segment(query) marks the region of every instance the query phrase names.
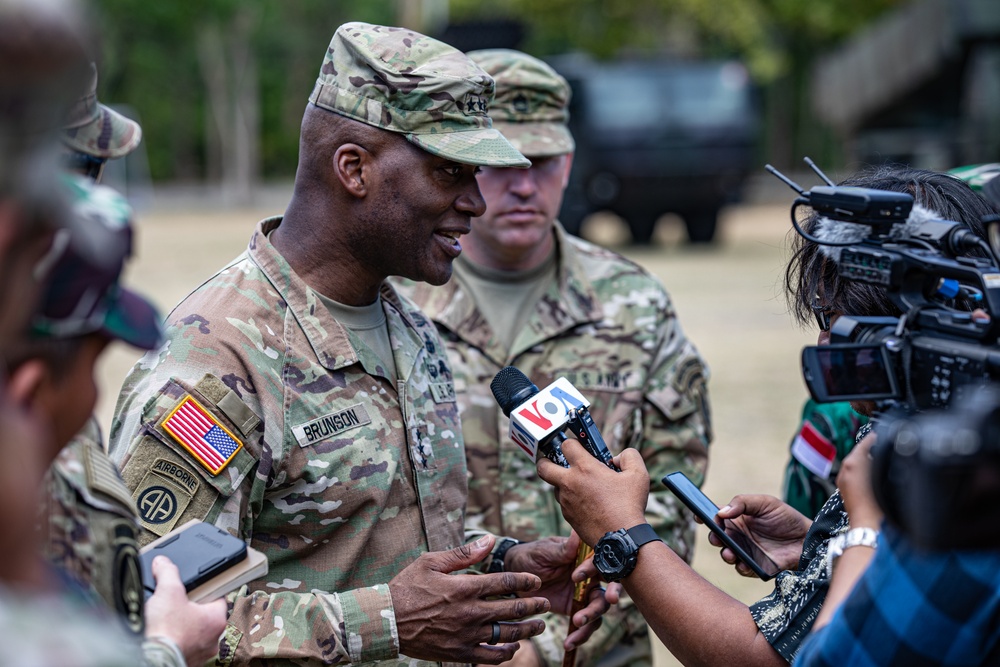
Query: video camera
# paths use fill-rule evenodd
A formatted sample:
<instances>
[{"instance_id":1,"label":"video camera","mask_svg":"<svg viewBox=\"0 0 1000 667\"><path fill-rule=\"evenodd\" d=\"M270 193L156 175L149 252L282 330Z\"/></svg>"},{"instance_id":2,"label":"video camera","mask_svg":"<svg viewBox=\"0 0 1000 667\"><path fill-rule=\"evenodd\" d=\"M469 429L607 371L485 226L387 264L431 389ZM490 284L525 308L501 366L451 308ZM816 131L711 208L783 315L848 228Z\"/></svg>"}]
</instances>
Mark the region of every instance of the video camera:
<instances>
[{"instance_id":1,"label":"video camera","mask_svg":"<svg viewBox=\"0 0 1000 667\"><path fill-rule=\"evenodd\" d=\"M1000 542L995 530L1000 504L1000 384L1000 272L997 251L962 223L937 219L905 193L835 186L807 157L806 161L828 185L805 191L768 165L769 170L800 193L791 208L792 225L804 239L824 246L840 277L881 287L889 300L903 313L898 317L856 317L843 313L830 328L830 345L805 347L802 354L803 373L812 397L819 402L871 401L881 415L876 425L877 443L872 452L873 490L888 519L901 528L919 547L932 549L997 548ZM825 231L823 239L802 230L795 215L799 206L809 206L840 234ZM991 241L998 236L1000 219L989 220Z\"/></svg>"},{"instance_id":2,"label":"video camera","mask_svg":"<svg viewBox=\"0 0 1000 667\"><path fill-rule=\"evenodd\" d=\"M768 164L767 169L800 193L791 207L792 225L803 238L827 247L841 277L882 287L890 301L903 313L900 317L839 317L830 329L830 345L805 347L802 354L803 373L811 394L817 402L874 401L880 411L898 406L913 411L947 406L988 381L1000 379L1000 264L992 248L963 223L936 219L931 212L917 205L910 194L854 187L835 186L807 157L806 161L828 184L805 191ZM837 232L844 240L820 239L802 229L795 215L799 206L809 206L830 225L843 226ZM973 309L982 309L989 317L973 317Z\"/></svg>"}]
</instances>

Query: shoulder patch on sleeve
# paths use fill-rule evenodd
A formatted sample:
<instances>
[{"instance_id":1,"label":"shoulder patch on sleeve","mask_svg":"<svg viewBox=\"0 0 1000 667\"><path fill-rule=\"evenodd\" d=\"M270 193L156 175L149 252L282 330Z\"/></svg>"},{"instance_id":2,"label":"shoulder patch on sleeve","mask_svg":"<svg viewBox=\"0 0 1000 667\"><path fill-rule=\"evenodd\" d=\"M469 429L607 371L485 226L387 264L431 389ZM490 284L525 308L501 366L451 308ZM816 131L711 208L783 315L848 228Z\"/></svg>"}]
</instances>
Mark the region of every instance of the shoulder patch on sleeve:
<instances>
[{"instance_id":1,"label":"shoulder patch on sleeve","mask_svg":"<svg viewBox=\"0 0 1000 667\"><path fill-rule=\"evenodd\" d=\"M132 496L122 479L117 469L109 458L95 446L87 446L85 450L84 462L88 488L95 492L103 494L120 503L127 508L135 508Z\"/></svg>"},{"instance_id":2,"label":"shoulder patch on sleeve","mask_svg":"<svg viewBox=\"0 0 1000 667\"><path fill-rule=\"evenodd\" d=\"M232 460L244 444L201 404L190 395L185 395L160 423L161 427L190 453L193 458L214 476L219 474Z\"/></svg>"}]
</instances>

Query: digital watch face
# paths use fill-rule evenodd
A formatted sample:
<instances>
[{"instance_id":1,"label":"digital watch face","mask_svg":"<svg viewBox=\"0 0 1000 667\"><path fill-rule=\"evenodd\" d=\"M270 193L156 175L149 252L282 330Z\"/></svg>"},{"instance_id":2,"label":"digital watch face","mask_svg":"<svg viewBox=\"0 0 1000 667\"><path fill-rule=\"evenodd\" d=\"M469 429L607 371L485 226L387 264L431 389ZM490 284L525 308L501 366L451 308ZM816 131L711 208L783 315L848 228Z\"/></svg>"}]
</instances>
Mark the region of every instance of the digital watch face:
<instances>
[{"instance_id":1,"label":"digital watch face","mask_svg":"<svg viewBox=\"0 0 1000 667\"><path fill-rule=\"evenodd\" d=\"M802 356L803 374L813 398L819 402L854 400L877 400L898 397L898 391L895 377L892 371L887 351L882 344L832 344L821 346L810 346L803 349Z\"/></svg>"}]
</instances>

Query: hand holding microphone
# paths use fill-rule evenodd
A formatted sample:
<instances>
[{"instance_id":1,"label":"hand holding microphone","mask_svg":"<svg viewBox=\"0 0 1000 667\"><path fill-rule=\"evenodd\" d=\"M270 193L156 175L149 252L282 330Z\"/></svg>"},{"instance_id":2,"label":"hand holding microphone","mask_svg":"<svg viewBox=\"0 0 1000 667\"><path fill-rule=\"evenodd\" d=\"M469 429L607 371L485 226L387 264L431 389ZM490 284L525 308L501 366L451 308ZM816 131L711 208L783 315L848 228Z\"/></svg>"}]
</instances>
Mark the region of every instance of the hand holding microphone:
<instances>
[{"instance_id":1,"label":"hand holding microphone","mask_svg":"<svg viewBox=\"0 0 1000 667\"><path fill-rule=\"evenodd\" d=\"M491 383L491 390L505 415L510 416L510 437L534 463L539 453L566 468L570 467L560 446L567 439L563 432L567 430L596 458L617 471L607 446L588 410L590 403L564 378L559 378L541 391L517 367L509 366L500 370ZM576 583L571 608L569 634L574 631L573 616L584 607L591 580L587 579ZM593 555L593 549L581 540L576 559L577 568ZM575 647L564 653L563 667L572 667L575 663Z\"/></svg>"}]
</instances>

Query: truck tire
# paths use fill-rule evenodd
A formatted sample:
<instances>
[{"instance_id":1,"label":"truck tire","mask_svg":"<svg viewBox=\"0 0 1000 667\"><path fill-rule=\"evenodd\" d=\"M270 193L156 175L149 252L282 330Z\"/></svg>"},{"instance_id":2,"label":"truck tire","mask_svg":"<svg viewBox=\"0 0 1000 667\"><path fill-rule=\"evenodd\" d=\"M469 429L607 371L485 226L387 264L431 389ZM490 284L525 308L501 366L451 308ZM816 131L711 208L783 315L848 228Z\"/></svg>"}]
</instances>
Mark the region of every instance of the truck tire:
<instances>
[{"instance_id":1,"label":"truck tire","mask_svg":"<svg viewBox=\"0 0 1000 667\"><path fill-rule=\"evenodd\" d=\"M707 244L713 242L716 232L719 210L714 208L707 209L698 209L686 212L682 215L685 225L687 231L688 239L691 244Z\"/></svg>"}]
</instances>

